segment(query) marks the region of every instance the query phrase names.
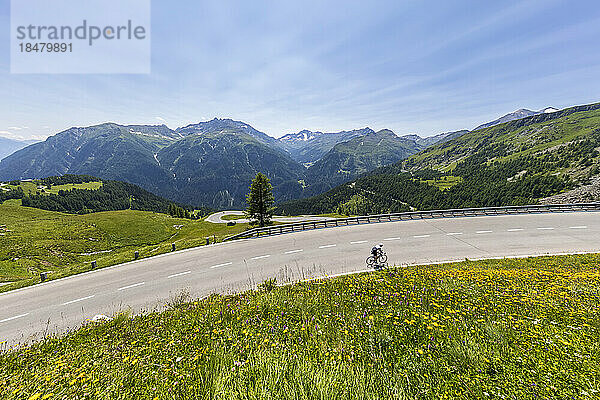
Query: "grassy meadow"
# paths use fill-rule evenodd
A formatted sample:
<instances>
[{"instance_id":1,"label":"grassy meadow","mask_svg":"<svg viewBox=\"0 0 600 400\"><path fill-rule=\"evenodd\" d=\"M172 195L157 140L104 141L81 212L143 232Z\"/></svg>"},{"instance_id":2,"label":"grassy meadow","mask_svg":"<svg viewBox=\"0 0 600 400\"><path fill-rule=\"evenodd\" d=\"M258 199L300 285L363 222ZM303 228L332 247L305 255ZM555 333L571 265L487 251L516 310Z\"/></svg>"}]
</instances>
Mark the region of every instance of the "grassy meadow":
<instances>
[{"instance_id":1,"label":"grassy meadow","mask_svg":"<svg viewBox=\"0 0 600 400\"><path fill-rule=\"evenodd\" d=\"M40 282L39 272L50 271L49 279L54 279L90 270L91 261L97 260L98 267L104 267L133 260L134 251L138 250L141 258L152 256L171 251L171 243L175 243L178 250L205 244L205 237L215 235L217 240L241 232L247 228L247 224L238 224L230 228L223 224L214 224L207 222L173 218L165 214L131 210L104 212L82 215L77 215L48 211L20 206L20 200L9 200L0 205L0 284L9 283L0 287L0 292Z\"/></svg>"},{"instance_id":2,"label":"grassy meadow","mask_svg":"<svg viewBox=\"0 0 600 400\"><path fill-rule=\"evenodd\" d=\"M164 312L135 317L122 315L107 323L88 325L63 337L0 354L0 399L383 399L591 399L600 397L600 269L600 254L586 255L495 260L400 268L276 287L264 284L263 289L233 296L214 295L203 300L179 304Z\"/></svg>"},{"instance_id":3,"label":"grassy meadow","mask_svg":"<svg viewBox=\"0 0 600 400\"><path fill-rule=\"evenodd\" d=\"M223 220L230 221L235 221L248 218L244 215L237 215L229 214L228 215L224 215L220 218Z\"/></svg>"},{"instance_id":4,"label":"grassy meadow","mask_svg":"<svg viewBox=\"0 0 600 400\"><path fill-rule=\"evenodd\" d=\"M421 180L421 182L426 183L431 186L434 186L441 190L446 190L454 186L464 180L460 177L456 176L443 176L437 179Z\"/></svg>"},{"instance_id":5,"label":"grassy meadow","mask_svg":"<svg viewBox=\"0 0 600 400\"><path fill-rule=\"evenodd\" d=\"M2 187L6 189L16 189L21 188L26 195L45 194L58 194L60 190L68 191L75 189L96 190L102 187L102 182L97 181L71 184L54 185L49 188L43 185L43 189L37 189L41 185L40 181L21 181L18 185L6 184Z\"/></svg>"}]
</instances>

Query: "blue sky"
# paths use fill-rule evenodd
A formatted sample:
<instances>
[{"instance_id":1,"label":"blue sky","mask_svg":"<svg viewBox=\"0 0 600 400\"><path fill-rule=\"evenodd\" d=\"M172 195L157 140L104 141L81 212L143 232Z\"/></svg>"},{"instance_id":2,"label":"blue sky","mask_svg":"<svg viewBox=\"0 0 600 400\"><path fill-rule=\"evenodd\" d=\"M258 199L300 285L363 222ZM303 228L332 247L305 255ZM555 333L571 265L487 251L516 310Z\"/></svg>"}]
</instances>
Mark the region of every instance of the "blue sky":
<instances>
[{"instance_id":1,"label":"blue sky","mask_svg":"<svg viewBox=\"0 0 600 400\"><path fill-rule=\"evenodd\" d=\"M540 109L547 106L563 107L600 101L600 6L593 0L467 1L428 0L360 1L185 1L152 1L152 74L144 75L10 75L9 45L10 13L8 0L0 1L0 137L42 138L67 128L105 122L158 124L164 122L172 128L215 117L240 119L275 137L303 129L334 131L368 126L374 129L390 128L399 135L413 133L427 136L446 131L471 128L519 108Z\"/></svg>"}]
</instances>

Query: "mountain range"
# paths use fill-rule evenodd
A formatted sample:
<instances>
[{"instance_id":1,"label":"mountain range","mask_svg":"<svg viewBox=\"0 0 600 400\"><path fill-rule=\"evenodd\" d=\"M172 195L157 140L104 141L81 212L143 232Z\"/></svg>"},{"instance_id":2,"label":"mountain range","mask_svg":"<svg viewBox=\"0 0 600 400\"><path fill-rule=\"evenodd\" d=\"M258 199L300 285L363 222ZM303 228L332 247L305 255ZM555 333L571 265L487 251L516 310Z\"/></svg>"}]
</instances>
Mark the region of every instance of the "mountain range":
<instances>
[{"instance_id":1,"label":"mountain range","mask_svg":"<svg viewBox=\"0 0 600 400\"><path fill-rule=\"evenodd\" d=\"M398 161L422 149L415 139L401 138L390 131L375 132L369 128L335 133L302 133L294 140L291 134L277 140L243 122L226 119L213 119L173 130L163 125L123 125L108 123L87 127L74 127L18 151L0 162L0 180L27 179L68 174L82 174L134 183L152 192L182 203L219 208L238 208L243 206L249 183L257 172L262 172L271 179L277 201L285 201L318 193L379 166Z\"/></svg>"},{"instance_id":2,"label":"mountain range","mask_svg":"<svg viewBox=\"0 0 600 400\"><path fill-rule=\"evenodd\" d=\"M513 112L505 115L495 120L478 126L473 130L478 130L490 127L504 123L528 117L535 115L553 113L559 111L558 109L551 107L547 107L543 109L538 111L533 111L526 109L520 109Z\"/></svg>"},{"instance_id":3,"label":"mountain range","mask_svg":"<svg viewBox=\"0 0 600 400\"><path fill-rule=\"evenodd\" d=\"M298 162L308 166L317 161L327 154L337 144L343 142L362 136L374 133L373 129L367 128L356 130L326 133L320 132L314 132L307 130L303 130L297 133L285 135L279 139L282 148L290 154L290 156Z\"/></svg>"},{"instance_id":4,"label":"mountain range","mask_svg":"<svg viewBox=\"0 0 600 400\"><path fill-rule=\"evenodd\" d=\"M600 103L547 112L538 112L533 115L465 133L444 142L440 142L397 163L376 169L356 179L344 183L324 193L311 197L280 204L277 213L294 215L352 210L353 214L399 212L414 209L434 209L532 204L538 202L572 201L599 201L600 188Z\"/></svg>"},{"instance_id":5,"label":"mountain range","mask_svg":"<svg viewBox=\"0 0 600 400\"><path fill-rule=\"evenodd\" d=\"M392 164L420 151L425 147L412 137L399 137L389 130L382 130L377 132L370 132L363 136L359 136L347 141L336 144L330 151L308 168L307 173L307 180L313 184L306 194L323 192L351 179L380 167Z\"/></svg>"},{"instance_id":6,"label":"mountain range","mask_svg":"<svg viewBox=\"0 0 600 400\"><path fill-rule=\"evenodd\" d=\"M15 152L32 144L38 141L33 140L24 141L6 138L4 137L0 137L0 160Z\"/></svg>"},{"instance_id":7,"label":"mountain range","mask_svg":"<svg viewBox=\"0 0 600 400\"><path fill-rule=\"evenodd\" d=\"M218 208L239 208L244 206L248 185L257 172L262 172L271 179L277 201L281 202L316 195L379 168L396 163L431 147L437 148L474 133L466 130L445 133L425 138L415 135L398 136L389 130L375 131L369 128L335 132L316 132L305 130L276 139L241 121L215 118L209 121L192 124L173 130L164 125L123 125L108 123L87 127L74 127L22 149L0 161L0 180L25 179L67 174L84 174L136 184L156 194L181 203ZM546 108L534 115L552 115ZM500 119L519 117L514 113Z\"/></svg>"}]
</instances>

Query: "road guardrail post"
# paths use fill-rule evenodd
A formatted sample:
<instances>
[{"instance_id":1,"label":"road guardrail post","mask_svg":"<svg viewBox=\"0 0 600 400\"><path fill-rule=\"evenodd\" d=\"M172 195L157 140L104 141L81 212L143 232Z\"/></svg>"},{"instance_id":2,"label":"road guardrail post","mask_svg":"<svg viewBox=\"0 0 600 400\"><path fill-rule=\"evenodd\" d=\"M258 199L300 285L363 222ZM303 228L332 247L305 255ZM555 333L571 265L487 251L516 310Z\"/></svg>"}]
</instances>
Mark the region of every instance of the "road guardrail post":
<instances>
[{"instance_id":1,"label":"road guardrail post","mask_svg":"<svg viewBox=\"0 0 600 400\"><path fill-rule=\"evenodd\" d=\"M173 252L176 251L176 244L174 243L172 243L172 250Z\"/></svg>"},{"instance_id":2,"label":"road guardrail post","mask_svg":"<svg viewBox=\"0 0 600 400\"><path fill-rule=\"evenodd\" d=\"M91 267L92 269L96 269L97 267L97 261L92 261L91 263Z\"/></svg>"},{"instance_id":3,"label":"road guardrail post","mask_svg":"<svg viewBox=\"0 0 600 400\"><path fill-rule=\"evenodd\" d=\"M135 251L134 254L134 258L136 261L139 257L139 251Z\"/></svg>"},{"instance_id":4,"label":"road guardrail post","mask_svg":"<svg viewBox=\"0 0 600 400\"><path fill-rule=\"evenodd\" d=\"M205 237L205 245L209 245L210 243L210 237Z\"/></svg>"},{"instance_id":5,"label":"road guardrail post","mask_svg":"<svg viewBox=\"0 0 600 400\"><path fill-rule=\"evenodd\" d=\"M42 282L46 281L48 274L48 272L41 272L40 274L40 278L41 282Z\"/></svg>"}]
</instances>

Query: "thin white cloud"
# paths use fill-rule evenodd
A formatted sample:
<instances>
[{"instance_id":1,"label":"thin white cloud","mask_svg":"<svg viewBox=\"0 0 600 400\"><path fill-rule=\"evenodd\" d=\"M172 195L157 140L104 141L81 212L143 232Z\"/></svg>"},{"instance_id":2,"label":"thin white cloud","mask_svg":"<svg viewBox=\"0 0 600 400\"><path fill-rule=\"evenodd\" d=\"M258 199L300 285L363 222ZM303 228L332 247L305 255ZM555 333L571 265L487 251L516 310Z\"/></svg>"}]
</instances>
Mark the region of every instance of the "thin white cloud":
<instances>
[{"instance_id":1,"label":"thin white cloud","mask_svg":"<svg viewBox=\"0 0 600 400\"><path fill-rule=\"evenodd\" d=\"M160 122L166 123L167 121L163 118L159 116L154 117L159 121L162 121Z\"/></svg>"},{"instance_id":2,"label":"thin white cloud","mask_svg":"<svg viewBox=\"0 0 600 400\"><path fill-rule=\"evenodd\" d=\"M0 131L0 135L6 138L16 140L23 140L27 139L23 136L9 131Z\"/></svg>"}]
</instances>

